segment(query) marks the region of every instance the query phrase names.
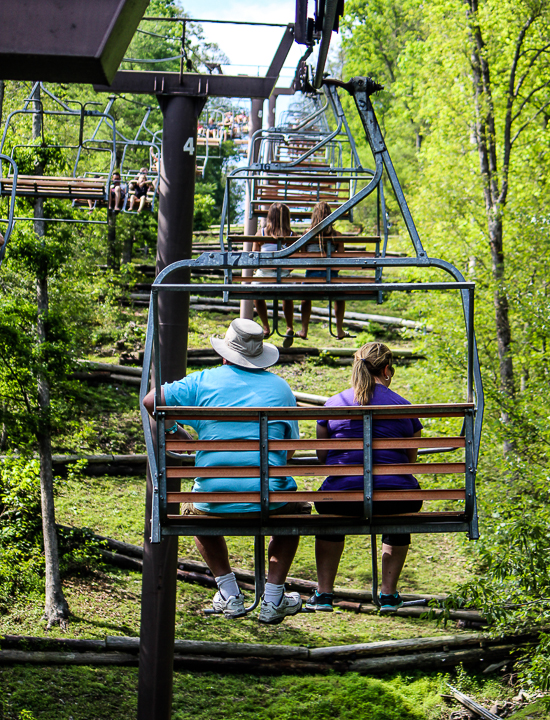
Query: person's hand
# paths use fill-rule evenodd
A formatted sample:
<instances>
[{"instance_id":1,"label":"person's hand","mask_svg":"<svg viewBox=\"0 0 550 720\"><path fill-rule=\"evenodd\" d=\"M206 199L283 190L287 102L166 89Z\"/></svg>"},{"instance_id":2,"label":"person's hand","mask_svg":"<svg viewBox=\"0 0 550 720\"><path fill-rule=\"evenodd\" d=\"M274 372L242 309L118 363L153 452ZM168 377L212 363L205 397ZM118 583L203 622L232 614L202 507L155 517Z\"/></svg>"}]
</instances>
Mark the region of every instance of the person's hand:
<instances>
[{"instance_id":1,"label":"person's hand","mask_svg":"<svg viewBox=\"0 0 550 720\"><path fill-rule=\"evenodd\" d=\"M191 441L194 439L191 434L184 429L180 426L179 426L177 431L174 435L174 437L180 440ZM189 450L185 451L188 455L192 454L193 451Z\"/></svg>"}]
</instances>

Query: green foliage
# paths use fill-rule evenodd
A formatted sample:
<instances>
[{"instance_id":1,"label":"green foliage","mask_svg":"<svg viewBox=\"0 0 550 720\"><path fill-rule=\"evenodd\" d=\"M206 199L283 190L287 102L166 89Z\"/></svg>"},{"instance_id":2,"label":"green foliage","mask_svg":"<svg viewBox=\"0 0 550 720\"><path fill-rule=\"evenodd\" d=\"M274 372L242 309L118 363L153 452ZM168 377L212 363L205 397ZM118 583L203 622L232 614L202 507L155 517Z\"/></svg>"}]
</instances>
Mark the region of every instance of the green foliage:
<instances>
[{"instance_id":1,"label":"green foliage","mask_svg":"<svg viewBox=\"0 0 550 720\"><path fill-rule=\"evenodd\" d=\"M542 150L547 133L550 69L543 45L550 23L550 7L544 3L485 0L475 3L441 0L425 3L415 0L352 0L346 3L343 48L345 78L369 73L386 87L372 100L427 253L451 262L469 279L476 282L476 331L486 398L484 433L477 480L481 540L470 551L480 577L462 587L452 602L475 605L492 621L495 632L540 628L547 624L550 599L548 470L550 445L548 383L549 305L547 284L549 256L548 199L549 155ZM460 305L450 294L415 294L408 297L408 317L421 316L434 330L416 339L428 364L411 373L411 394L418 402L464 400L465 342ZM501 386L495 315L496 292L506 299L512 334L511 350L515 376L515 392L512 398ZM493 111L495 120L494 180L503 191L497 208L487 208L486 176L480 172L480 120ZM493 95L480 97L474 85L473 36L479 30ZM531 684L541 684L550 667L548 644L544 640L522 672ZM387 192L392 231L401 233L401 245L388 248L411 252L393 196ZM503 255L498 263L492 255L490 230L497 215L503 219ZM401 273L400 280L437 280L443 276L419 272ZM353 126L362 158L371 159L357 120ZM502 458L503 439L513 446L513 452ZM506 131L511 126L511 144L507 144Z\"/></svg>"},{"instance_id":2,"label":"green foliage","mask_svg":"<svg viewBox=\"0 0 550 720\"><path fill-rule=\"evenodd\" d=\"M24 456L16 456L11 454L6 456L0 469L0 612L4 611L11 598L20 592L29 592L40 587L43 568L43 560L41 547L40 487L38 461Z\"/></svg>"},{"instance_id":3,"label":"green foliage","mask_svg":"<svg viewBox=\"0 0 550 720\"><path fill-rule=\"evenodd\" d=\"M195 194L194 211L193 226L194 230L206 230L212 223L215 210L215 200L211 195L203 194Z\"/></svg>"}]
</instances>

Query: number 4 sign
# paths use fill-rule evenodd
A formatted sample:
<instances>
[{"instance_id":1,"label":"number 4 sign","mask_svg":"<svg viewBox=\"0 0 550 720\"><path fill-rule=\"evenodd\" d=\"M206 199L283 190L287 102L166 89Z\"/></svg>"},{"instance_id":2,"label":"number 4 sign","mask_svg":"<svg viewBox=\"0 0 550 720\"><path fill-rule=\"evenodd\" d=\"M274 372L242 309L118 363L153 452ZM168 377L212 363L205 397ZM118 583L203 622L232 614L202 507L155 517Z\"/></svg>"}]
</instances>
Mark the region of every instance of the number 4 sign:
<instances>
[{"instance_id":1,"label":"number 4 sign","mask_svg":"<svg viewBox=\"0 0 550 720\"><path fill-rule=\"evenodd\" d=\"M193 137L189 137L185 143L183 148L183 152L187 152L192 156L194 153L194 146Z\"/></svg>"}]
</instances>

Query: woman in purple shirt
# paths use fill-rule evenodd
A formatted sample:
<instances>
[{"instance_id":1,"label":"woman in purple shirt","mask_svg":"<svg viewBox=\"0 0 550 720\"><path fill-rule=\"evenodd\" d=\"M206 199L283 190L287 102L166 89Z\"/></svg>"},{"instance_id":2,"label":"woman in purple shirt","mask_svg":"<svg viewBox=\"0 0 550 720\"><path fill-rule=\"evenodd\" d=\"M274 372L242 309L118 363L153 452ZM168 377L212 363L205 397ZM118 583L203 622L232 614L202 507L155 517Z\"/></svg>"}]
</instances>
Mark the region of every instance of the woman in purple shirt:
<instances>
[{"instance_id":1,"label":"woman in purple shirt","mask_svg":"<svg viewBox=\"0 0 550 720\"><path fill-rule=\"evenodd\" d=\"M355 353L351 379L352 387L328 399L325 406L400 405L411 404L389 388L394 372L392 351L382 343L372 342L366 344ZM332 611L333 587L346 536L316 536L316 553L318 588L307 604L308 609ZM381 608L394 611L403 604L397 590L397 583L406 558L410 542L410 534L389 534L382 537L382 578L380 597ZM373 438L420 437L422 428L419 419L375 419L373 423ZM362 419L317 420L317 435L318 439L363 438ZM318 459L323 464L346 465L363 464L363 450L317 450ZM417 449L373 450L373 464L395 464L416 462ZM418 489L419 485L414 475L374 475L374 489ZM423 501L379 501L373 503L374 514L383 515L419 512ZM362 516L363 502L319 502L315 504L318 513ZM320 487L322 491L344 490L363 490L363 476L328 476Z\"/></svg>"}]
</instances>

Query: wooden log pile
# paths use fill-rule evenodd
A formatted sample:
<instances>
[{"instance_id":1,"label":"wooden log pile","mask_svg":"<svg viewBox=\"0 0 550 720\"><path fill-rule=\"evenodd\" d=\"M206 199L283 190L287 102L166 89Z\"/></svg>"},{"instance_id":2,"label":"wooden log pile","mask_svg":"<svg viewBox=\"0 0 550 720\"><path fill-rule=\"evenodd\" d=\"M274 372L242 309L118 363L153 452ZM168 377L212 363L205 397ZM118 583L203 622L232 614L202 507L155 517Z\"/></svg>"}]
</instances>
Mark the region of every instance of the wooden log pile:
<instances>
[{"instance_id":1,"label":"wooden log pile","mask_svg":"<svg viewBox=\"0 0 550 720\"><path fill-rule=\"evenodd\" d=\"M301 646L186 640L176 640L174 646L174 667L186 670L230 673L279 674L325 674L331 672L353 672L369 675L421 668L428 670L443 670L461 664L488 667L498 659L512 661L517 654L536 642L536 636L527 634L503 637L496 639L477 633L338 646L314 648ZM7 635L0 637L0 664L31 663L41 665L138 665L140 642L138 637L107 637L103 640L88 640Z\"/></svg>"},{"instance_id":2,"label":"wooden log pile","mask_svg":"<svg viewBox=\"0 0 550 720\"><path fill-rule=\"evenodd\" d=\"M433 326L428 326L416 321L392 316L345 311L343 325L355 331L369 330L371 323L388 326L409 328L429 332L433 330ZM218 298L192 296L190 298L190 309L200 312L212 312L238 316L240 311L240 305L238 301L231 301L224 303ZM143 285L137 287L141 292L131 292L128 297L132 304L139 306L149 306L150 292L142 292L147 286ZM327 322L329 317L329 307L312 306L311 322ZM301 314L297 311L294 315L294 320L301 320ZM211 275L223 275L222 271L212 271ZM268 309L268 316L273 317L273 311ZM332 312L333 322L335 322L334 308Z\"/></svg>"}]
</instances>

